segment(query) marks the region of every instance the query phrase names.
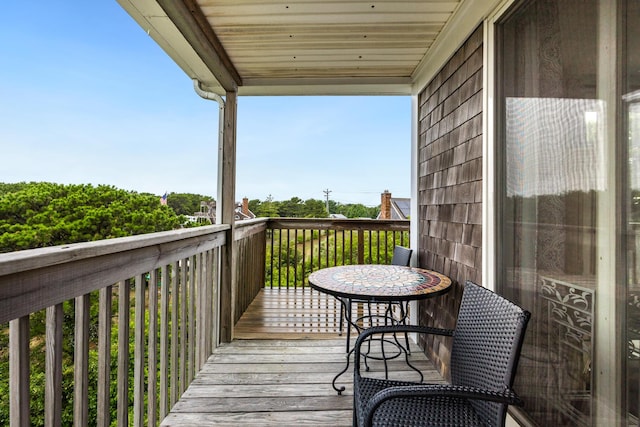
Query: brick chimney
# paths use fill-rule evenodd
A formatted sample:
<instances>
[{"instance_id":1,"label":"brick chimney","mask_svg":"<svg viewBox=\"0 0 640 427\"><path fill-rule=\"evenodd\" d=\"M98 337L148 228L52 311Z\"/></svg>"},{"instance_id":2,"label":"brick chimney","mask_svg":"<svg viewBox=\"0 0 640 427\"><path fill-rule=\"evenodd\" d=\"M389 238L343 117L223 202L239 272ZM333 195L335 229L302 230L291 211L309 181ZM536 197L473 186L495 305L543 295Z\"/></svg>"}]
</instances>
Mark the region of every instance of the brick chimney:
<instances>
[{"instance_id":1,"label":"brick chimney","mask_svg":"<svg viewBox=\"0 0 640 427\"><path fill-rule=\"evenodd\" d=\"M380 219L391 219L391 193L387 190L385 190L381 195L381 206Z\"/></svg>"},{"instance_id":2,"label":"brick chimney","mask_svg":"<svg viewBox=\"0 0 640 427\"><path fill-rule=\"evenodd\" d=\"M249 215L249 202L247 197L244 197L242 201L242 213L247 216Z\"/></svg>"}]
</instances>

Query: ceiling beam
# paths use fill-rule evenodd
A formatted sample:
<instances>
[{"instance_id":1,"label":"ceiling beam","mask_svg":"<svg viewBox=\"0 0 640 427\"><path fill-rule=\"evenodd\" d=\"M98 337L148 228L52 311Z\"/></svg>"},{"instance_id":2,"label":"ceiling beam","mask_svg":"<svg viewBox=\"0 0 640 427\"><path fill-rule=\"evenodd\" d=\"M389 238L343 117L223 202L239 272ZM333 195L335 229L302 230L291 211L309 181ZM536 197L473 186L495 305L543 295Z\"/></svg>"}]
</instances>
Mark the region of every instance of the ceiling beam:
<instances>
[{"instance_id":1,"label":"ceiling beam","mask_svg":"<svg viewBox=\"0 0 640 427\"><path fill-rule=\"evenodd\" d=\"M160 6L207 66L225 90L231 92L236 92L238 86L242 86L242 80L233 64L200 8L194 0L156 0Z\"/></svg>"}]
</instances>

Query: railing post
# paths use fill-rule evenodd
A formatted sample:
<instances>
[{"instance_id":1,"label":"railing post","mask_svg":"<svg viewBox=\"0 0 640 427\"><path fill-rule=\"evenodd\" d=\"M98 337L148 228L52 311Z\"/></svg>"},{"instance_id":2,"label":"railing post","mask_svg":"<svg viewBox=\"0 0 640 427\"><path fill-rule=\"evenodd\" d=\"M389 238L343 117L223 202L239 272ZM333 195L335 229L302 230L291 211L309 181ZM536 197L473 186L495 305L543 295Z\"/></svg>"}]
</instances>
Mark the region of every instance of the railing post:
<instances>
[{"instance_id":1,"label":"railing post","mask_svg":"<svg viewBox=\"0 0 640 427\"><path fill-rule=\"evenodd\" d=\"M219 315L219 341L229 343L232 339L233 319L235 302L233 301L234 271L233 267L234 241L233 237L235 216L236 133L237 92L226 91L226 105L224 115L223 153L225 153L222 164L222 169L218 185L222 190L218 196L222 204L221 221L225 224L229 224L230 228L226 233L226 244L221 249L220 278L220 286L219 297L221 302ZM218 342L213 344L217 346Z\"/></svg>"}]
</instances>

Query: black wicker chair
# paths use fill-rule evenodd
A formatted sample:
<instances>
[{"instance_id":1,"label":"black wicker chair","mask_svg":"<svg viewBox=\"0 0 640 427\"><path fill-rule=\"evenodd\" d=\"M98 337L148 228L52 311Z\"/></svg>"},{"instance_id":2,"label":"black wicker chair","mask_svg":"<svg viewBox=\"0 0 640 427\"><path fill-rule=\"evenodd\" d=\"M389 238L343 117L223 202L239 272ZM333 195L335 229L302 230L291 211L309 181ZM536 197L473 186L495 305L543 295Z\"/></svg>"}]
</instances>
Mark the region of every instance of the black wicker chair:
<instances>
[{"instance_id":1,"label":"black wicker chair","mask_svg":"<svg viewBox=\"0 0 640 427\"><path fill-rule=\"evenodd\" d=\"M504 426L507 405L522 405L522 401L511 388L517 367L523 340L530 313L491 291L468 281L465 286L456 326L453 330L401 325L366 329L357 339L355 351L354 384L354 426ZM423 384L371 378L362 376L360 368L361 345L373 334L405 331L453 336L450 367L451 384Z\"/></svg>"}]
</instances>

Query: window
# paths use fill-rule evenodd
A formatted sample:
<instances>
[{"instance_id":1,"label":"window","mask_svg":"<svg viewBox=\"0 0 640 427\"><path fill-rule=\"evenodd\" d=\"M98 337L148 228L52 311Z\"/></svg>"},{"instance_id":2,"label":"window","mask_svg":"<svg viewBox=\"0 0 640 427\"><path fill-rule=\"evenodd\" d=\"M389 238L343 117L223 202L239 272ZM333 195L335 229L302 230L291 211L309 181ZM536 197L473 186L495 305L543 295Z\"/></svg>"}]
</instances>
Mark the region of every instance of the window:
<instances>
[{"instance_id":1,"label":"window","mask_svg":"<svg viewBox=\"0 0 640 427\"><path fill-rule=\"evenodd\" d=\"M500 280L499 291L532 312L515 386L525 400L524 415L536 425L596 425L608 420L613 425L638 425L640 346L640 230L640 37L638 4L600 0L535 0L517 3L499 23L496 30L498 98L498 230L499 240L496 266Z\"/></svg>"}]
</instances>

